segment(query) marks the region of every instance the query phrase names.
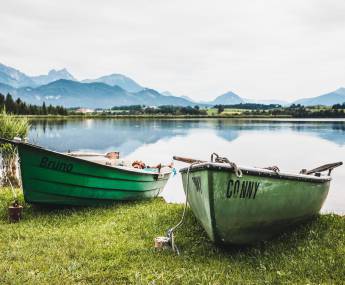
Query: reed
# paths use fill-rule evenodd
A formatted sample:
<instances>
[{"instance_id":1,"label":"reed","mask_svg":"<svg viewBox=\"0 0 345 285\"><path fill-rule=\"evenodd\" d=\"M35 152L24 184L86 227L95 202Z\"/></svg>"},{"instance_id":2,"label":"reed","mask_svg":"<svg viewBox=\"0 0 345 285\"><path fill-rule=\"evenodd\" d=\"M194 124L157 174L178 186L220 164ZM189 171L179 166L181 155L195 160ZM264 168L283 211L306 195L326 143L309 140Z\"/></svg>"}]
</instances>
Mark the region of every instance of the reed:
<instances>
[{"instance_id":1,"label":"reed","mask_svg":"<svg viewBox=\"0 0 345 285\"><path fill-rule=\"evenodd\" d=\"M27 136L29 129L29 123L27 117L17 117L7 113L4 109L0 115L0 137L8 139L12 139L16 137L23 139ZM19 183L17 176L17 163L16 149L13 145L7 144L0 144L0 153L2 161L0 170L1 172L2 184L7 185L11 184L18 187Z\"/></svg>"}]
</instances>

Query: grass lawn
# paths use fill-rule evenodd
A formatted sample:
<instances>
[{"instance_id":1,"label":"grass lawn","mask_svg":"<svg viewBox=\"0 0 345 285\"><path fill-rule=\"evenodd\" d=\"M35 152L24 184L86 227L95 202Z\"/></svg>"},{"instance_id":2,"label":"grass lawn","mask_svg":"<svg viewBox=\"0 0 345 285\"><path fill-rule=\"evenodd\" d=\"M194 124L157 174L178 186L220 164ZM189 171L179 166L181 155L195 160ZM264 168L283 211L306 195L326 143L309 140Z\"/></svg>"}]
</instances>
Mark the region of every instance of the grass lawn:
<instances>
[{"instance_id":1,"label":"grass lawn","mask_svg":"<svg viewBox=\"0 0 345 285\"><path fill-rule=\"evenodd\" d=\"M225 110L221 113L224 115L239 115L245 111L252 111L250 110L241 109L229 108L225 108Z\"/></svg>"},{"instance_id":2,"label":"grass lawn","mask_svg":"<svg viewBox=\"0 0 345 285\"><path fill-rule=\"evenodd\" d=\"M208 108L207 110L207 114L208 116L212 116L219 115L218 112L219 111L215 108Z\"/></svg>"},{"instance_id":3,"label":"grass lawn","mask_svg":"<svg viewBox=\"0 0 345 285\"><path fill-rule=\"evenodd\" d=\"M0 284L21 284L25 283L38 284L68 284L72 283L113 284L135 283L143 284L223 284L244 283L248 284L315 283L343 283L345 278L345 218L335 215L323 215L304 225L271 241L243 248L235 247L221 248L211 244L189 210L186 221L176 235L176 241L182 253L179 257L168 251L157 252L153 248L153 237L164 235L166 230L178 221L182 212L182 205L167 204L161 199L142 202L123 203L101 208L67 208L53 209L36 207L25 205L24 218L19 224L9 224L7 220L7 207L12 198L9 189L0 189Z\"/></svg>"},{"instance_id":4,"label":"grass lawn","mask_svg":"<svg viewBox=\"0 0 345 285\"><path fill-rule=\"evenodd\" d=\"M241 109L229 108L225 108L221 115L238 115L245 111L251 111L249 110ZM214 108L210 108L208 109L207 110L207 114L208 116L212 116L219 115L218 113L218 109Z\"/></svg>"}]
</instances>

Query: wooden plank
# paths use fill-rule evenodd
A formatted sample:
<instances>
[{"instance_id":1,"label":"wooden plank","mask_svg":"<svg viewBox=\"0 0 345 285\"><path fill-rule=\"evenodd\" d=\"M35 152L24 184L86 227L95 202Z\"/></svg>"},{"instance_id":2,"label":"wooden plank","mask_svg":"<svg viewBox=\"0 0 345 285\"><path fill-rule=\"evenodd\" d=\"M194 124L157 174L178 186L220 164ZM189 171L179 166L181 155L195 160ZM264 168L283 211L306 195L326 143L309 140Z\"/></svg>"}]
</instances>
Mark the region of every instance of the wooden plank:
<instances>
[{"instance_id":1,"label":"wooden plank","mask_svg":"<svg viewBox=\"0 0 345 285\"><path fill-rule=\"evenodd\" d=\"M202 163L207 161L205 161L199 160L191 158L181 157L177 156L173 156L173 159L179 161L187 163Z\"/></svg>"},{"instance_id":2,"label":"wooden plank","mask_svg":"<svg viewBox=\"0 0 345 285\"><path fill-rule=\"evenodd\" d=\"M310 170L306 170L306 172L302 174L308 174L306 175L312 174L317 172L321 172L329 170L333 170L333 169L342 165L344 163L342 162L335 162L337 163L332 163L326 164L316 168Z\"/></svg>"}]
</instances>

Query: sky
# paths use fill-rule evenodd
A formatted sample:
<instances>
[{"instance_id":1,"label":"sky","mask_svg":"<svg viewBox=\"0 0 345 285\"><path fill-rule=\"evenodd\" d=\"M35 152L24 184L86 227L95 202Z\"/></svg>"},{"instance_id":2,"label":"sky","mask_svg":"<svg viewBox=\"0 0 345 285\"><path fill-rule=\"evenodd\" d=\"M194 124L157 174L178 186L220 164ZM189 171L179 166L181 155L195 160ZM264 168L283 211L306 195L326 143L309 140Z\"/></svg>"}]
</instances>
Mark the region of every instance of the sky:
<instances>
[{"instance_id":1,"label":"sky","mask_svg":"<svg viewBox=\"0 0 345 285\"><path fill-rule=\"evenodd\" d=\"M18 69L29 75L45 74L51 69L67 68L77 79L94 78L113 73L125 74L144 86L163 91L167 90L178 96L184 95L196 100L210 100L223 93L232 91L244 98L293 100L303 97L313 97L332 91L345 85L345 1L341 0L240 0L169 0L61 0L57 1L35 0L1 0L0 17L0 62Z\"/></svg>"}]
</instances>

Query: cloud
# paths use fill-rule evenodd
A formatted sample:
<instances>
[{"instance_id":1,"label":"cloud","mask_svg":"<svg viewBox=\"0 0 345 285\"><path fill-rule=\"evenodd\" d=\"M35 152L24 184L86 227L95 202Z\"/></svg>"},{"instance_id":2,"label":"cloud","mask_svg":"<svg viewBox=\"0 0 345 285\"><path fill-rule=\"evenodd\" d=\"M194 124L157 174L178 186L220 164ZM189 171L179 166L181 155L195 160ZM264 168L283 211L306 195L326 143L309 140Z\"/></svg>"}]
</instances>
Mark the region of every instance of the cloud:
<instances>
[{"instance_id":1,"label":"cloud","mask_svg":"<svg viewBox=\"0 0 345 285\"><path fill-rule=\"evenodd\" d=\"M65 0L55 1L33 0L29 1L3 0L0 14L0 62L16 67L30 74L46 73L49 69L66 67L79 79L96 77L109 73L124 73L144 85L163 90L168 90L177 95L186 95L199 100L206 100L232 89L243 97L262 98L291 99L316 95L333 90L345 83L345 40L343 36L345 31L345 2L340 0L323 1L319 0L291 1L261 0L228 1L224 0L158 1L121 0L111 1Z\"/></svg>"}]
</instances>

